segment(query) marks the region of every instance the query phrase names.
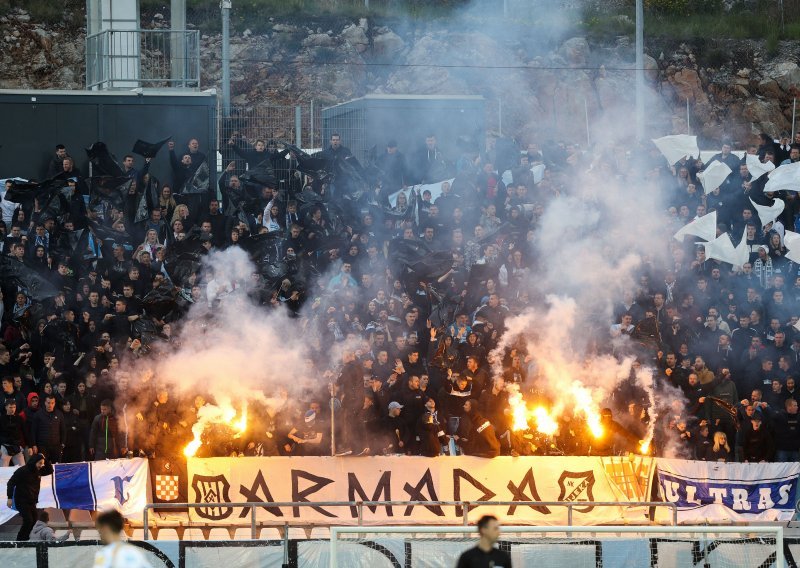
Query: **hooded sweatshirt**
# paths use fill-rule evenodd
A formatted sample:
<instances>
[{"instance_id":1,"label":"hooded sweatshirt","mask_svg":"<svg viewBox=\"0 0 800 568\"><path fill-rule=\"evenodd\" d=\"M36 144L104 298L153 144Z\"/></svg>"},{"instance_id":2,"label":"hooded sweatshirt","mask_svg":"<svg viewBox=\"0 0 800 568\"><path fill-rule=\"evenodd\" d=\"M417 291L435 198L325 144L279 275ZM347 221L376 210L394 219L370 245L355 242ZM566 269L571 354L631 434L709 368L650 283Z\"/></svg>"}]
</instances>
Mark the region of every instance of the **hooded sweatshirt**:
<instances>
[{"instance_id":1,"label":"hooded sweatshirt","mask_svg":"<svg viewBox=\"0 0 800 568\"><path fill-rule=\"evenodd\" d=\"M51 463L41 454L37 453L30 457L25 465L16 469L9 480L7 486L7 498L13 500L15 505L35 505L38 501L42 475L43 476L51 475L54 471ZM36 468L36 463L41 459L45 459L44 467L40 470Z\"/></svg>"},{"instance_id":2,"label":"hooded sweatshirt","mask_svg":"<svg viewBox=\"0 0 800 568\"><path fill-rule=\"evenodd\" d=\"M60 537L55 537L55 531L42 521L37 521L31 531L30 537L30 541L59 542L67 540L69 533L64 534Z\"/></svg>"}]
</instances>

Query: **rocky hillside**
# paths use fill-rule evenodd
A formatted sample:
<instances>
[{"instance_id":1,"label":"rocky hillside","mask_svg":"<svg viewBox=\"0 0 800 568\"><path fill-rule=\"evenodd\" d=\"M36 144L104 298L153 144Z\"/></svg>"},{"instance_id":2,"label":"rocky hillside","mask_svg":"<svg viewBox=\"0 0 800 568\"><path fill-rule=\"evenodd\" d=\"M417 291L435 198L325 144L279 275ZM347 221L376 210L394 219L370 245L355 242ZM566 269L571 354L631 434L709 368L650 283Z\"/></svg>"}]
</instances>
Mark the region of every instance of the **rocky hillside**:
<instances>
[{"instance_id":1,"label":"rocky hillside","mask_svg":"<svg viewBox=\"0 0 800 568\"><path fill-rule=\"evenodd\" d=\"M399 23L330 20L315 22L274 21L266 33L237 32L232 41L232 102L245 106L315 101L321 105L337 103L370 93L477 94L486 97L489 127L498 129L501 115L503 132L525 137L552 137L585 141L587 113L592 140L602 139L609 131L624 132L630 128L633 105L633 54L631 38L625 37L597 45L582 37L544 41L510 25L506 33L433 24L417 26ZM687 99L691 132L714 142L727 134L742 144L763 130L774 134L791 129L792 101L800 81L800 42L782 42L777 55L769 58L762 43L753 41L697 42L691 45L651 39L647 45L648 119L655 134L687 132ZM46 27L32 20L27 13L17 10L0 18L0 88L81 89L84 81L84 31L65 24ZM202 35L202 85L218 87L221 74L221 38L217 35ZM163 14L152 14L143 25L156 28L169 26Z\"/></svg>"}]
</instances>

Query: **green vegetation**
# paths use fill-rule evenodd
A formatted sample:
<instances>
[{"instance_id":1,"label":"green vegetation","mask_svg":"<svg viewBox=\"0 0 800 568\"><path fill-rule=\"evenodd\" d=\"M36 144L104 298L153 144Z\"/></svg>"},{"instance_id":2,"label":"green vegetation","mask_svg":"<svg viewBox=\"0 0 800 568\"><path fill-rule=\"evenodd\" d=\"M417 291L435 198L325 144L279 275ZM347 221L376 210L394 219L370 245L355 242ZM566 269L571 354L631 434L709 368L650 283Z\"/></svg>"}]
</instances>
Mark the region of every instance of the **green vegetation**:
<instances>
[{"instance_id":1,"label":"green vegetation","mask_svg":"<svg viewBox=\"0 0 800 568\"><path fill-rule=\"evenodd\" d=\"M233 0L231 25L238 30L251 29L255 34L270 28L273 23L270 18L283 21L288 19L305 20L312 26L315 21L337 19L355 19L367 16L381 20L408 19L422 21L442 18L452 15L453 11L468 5L470 0L369 0L369 7L365 6L365 0ZM218 32L221 26L220 19L219 0L188 0L187 5L188 10L187 19L204 31ZM140 6L145 13L167 13L169 8L167 0L140 0ZM490 0L499 3L502 7L502 0Z\"/></svg>"},{"instance_id":2,"label":"green vegetation","mask_svg":"<svg viewBox=\"0 0 800 568\"><path fill-rule=\"evenodd\" d=\"M790 10L788 0L783 17L785 24L781 31L781 5L775 1L761 0L747 4L738 3L728 11L724 11L721 0L645 0L645 32L648 38L661 38L680 41L699 39L766 39L767 50L777 54L778 40L797 38L800 31L800 12L795 9ZM633 0L627 0L627 4L618 13L596 8L587 10L584 14L583 24L590 36L600 39L633 34L635 12ZM621 17L630 22L626 26L620 23Z\"/></svg>"},{"instance_id":3,"label":"green vegetation","mask_svg":"<svg viewBox=\"0 0 800 568\"><path fill-rule=\"evenodd\" d=\"M85 0L0 0L0 14L7 14L11 9L22 8L30 14L33 21L49 24L53 24L61 22L69 24L76 24L84 22L85 6Z\"/></svg>"}]
</instances>

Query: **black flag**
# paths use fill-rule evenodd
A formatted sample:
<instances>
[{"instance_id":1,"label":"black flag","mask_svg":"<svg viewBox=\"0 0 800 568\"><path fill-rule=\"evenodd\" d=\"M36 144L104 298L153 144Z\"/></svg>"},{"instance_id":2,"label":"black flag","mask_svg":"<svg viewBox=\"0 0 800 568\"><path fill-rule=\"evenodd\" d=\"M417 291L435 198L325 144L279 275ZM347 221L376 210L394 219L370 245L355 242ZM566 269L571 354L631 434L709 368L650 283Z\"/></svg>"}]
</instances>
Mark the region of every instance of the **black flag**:
<instances>
[{"instance_id":1,"label":"black flag","mask_svg":"<svg viewBox=\"0 0 800 568\"><path fill-rule=\"evenodd\" d=\"M207 162L203 161L190 179L185 183L181 191L181 195L196 194L202 194L208 192L210 184L210 175Z\"/></svg>"},{"instance_id":2,"label":"black flag","mask_svg":"<svg viewBox=\"0 0 800 568\"><path fill-rule=\"evenodd\" d=\"M93 174L103 176L125 177L125 173L110 153L105 143L99 141L86 148L87 155L93 167Z\"/></svg>"},{"instance_id":3,"label":"black flag","mask_svg":"<svg viewBox=\"0 0 800 568\"><path fill-rule=\"evenodd\" d=\"M147 158L154 158L158 153L161 148L165 144L172 138L168 137L156 143L151 143L140 140L137 140L133 148L132 152Z\"/></svg>"}]
</instances>

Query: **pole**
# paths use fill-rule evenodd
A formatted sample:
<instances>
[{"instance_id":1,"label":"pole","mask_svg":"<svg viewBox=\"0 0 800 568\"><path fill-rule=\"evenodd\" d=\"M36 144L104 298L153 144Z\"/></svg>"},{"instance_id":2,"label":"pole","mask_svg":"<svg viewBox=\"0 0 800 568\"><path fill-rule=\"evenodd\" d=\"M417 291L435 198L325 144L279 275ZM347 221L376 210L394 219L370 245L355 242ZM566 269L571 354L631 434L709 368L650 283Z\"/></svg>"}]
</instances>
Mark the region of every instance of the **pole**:
<instances>
[{"instance_id":1,"label":"pole","mask_svg":"<svg viewBox=\"0 0 800 568\"><path fill-rule=\"evenodd\" d=\"M230 12L232 5L232 0L221 0L222 24L222 96L223 116L228 116L231 103L230 102Z\"/></svg>"},{"instance_id":2,"label":"pole","mask_svg":"<svg viewBox=\"0 0 800 568\"><path fill-rule=\"evenodd\" d=\"M333 392L331 392L330 406L331 422L331 456L335 456L336 454L335 424L335 408ZM332 391L332 384L331 389Z\"/></svg>"},{"instance_id":3,"label":"pole","mask_svg":"<svg viewBox=\"0 0 800 568\"><path fill-rule=\"evenodd\" d=\"M314 144L315 142L314 128L315 124L314 109L314 100L312 99L310 103L310 143L309 148L315 148Z\"/></svg>"},{"instance_id":4,"label":"pole","mask_svg":"<svg viewBox=\"0 0 800 568\"><path fill-rule=\"evenodd\" d=\"M297 105L295 108L295 130L296 134L295 139L295 144L297 147L302 149L302 137L301 133L302 123L302 115L301 106Z\"/></svg>"},{"instance_id":5,"label":"pole","mask_svg":"<svg viewBox=\"0 0 800 568\"><path fill-rule=\"evenodd\" d=\"M643 0L636 0L636 39L635 43L636 55L635 84L636 108L636 134L639 141L644 140L645 133L644 120L644 58L643 47L644 39L644 25Z\"/></svg>"},{"instance_id":6,"label":"pole","mask_svg":"<svg viewBox=\"0 0 800 568\"><path fill-rule=\"evenodd\" d=\"M587 150L590 146L590 129L589 122L588 107L588 103L586 98L584 98L585 121L586 127L586 138Z\"/></svg>"},{"instance_id":7,"label":"pole","mask_svg":"<svg viewBox=\"0 0 800 568\"><path fill-rule=\"evenodd\" d=\"M502 136L502 115L503 117L502 108L502 98L498 99L498 131L500 136Z\"/></svg>"},{"instance_id":8,"label":"pole","mask_svg":"<svg viewBox=\"0 0 800 568\"><path fill-rule=\"evenodd\" d=\"M790 143L794 144L796 117L796 96L793 100L792 126L792 136L791 141Z\"/></svg>"},{"instance_id":9,"label":"pole","mask_svg":"<svg viewBox=\"0 0 800 568\"><path fill-rule=\"evenodd\" d=\"M171 31L170 46L171 68L171 79L174 81L169 85L173 87L180 86L185 86L185 81L187 77L187 66L188 62L187 57L185 32L186 28L186 0L171 0L170 7L170 25Z\"/></svg>"}]
</instances>

